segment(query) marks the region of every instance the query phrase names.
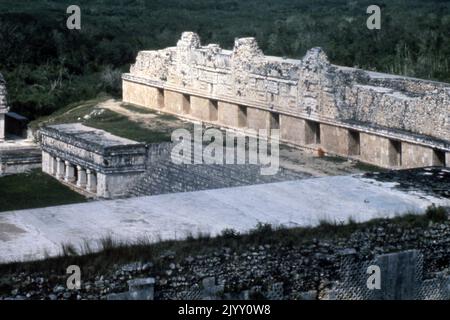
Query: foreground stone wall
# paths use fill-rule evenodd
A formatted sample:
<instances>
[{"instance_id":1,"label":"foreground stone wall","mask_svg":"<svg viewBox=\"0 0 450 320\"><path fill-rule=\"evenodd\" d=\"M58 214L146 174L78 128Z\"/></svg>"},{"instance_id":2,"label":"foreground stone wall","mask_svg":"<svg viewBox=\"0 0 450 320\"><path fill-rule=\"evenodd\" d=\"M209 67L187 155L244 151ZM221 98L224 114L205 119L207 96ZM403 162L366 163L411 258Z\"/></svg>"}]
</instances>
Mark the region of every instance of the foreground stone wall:
<instances>
[{"instance_id":1,"label":"foreground stone wall","mask_svg":"<svg viewBox=\"0 0 450 320\"><path fill-rule=\"evenodd\" d=\"M323 149L329 153L352 157L386 167L412 167L447 163L445 153L450 151L450 85L442 83L372 72L333 65L320 48L313 48L300 60L289 59L264 55L253 38L236 39L233 50L225 50L214 44L202 46L197 34L185 31L176 46L160 50L139 52L130 72L123 75L123 97L125 101L179 115L188 118L210 122L222 126L245 129L281 129L281 140L297 145ZM411 150L410 145L418 146L415 150L419 155L407 151L396 159L392 159L394 152L389 148L400 143L406 143L405 148ZM364 150L359 136L364 134L374 136L373 143L365 143L369 150ZM421 155L422 151L426 154L437 154L437 158L445 161L436 161L428 155Z\"/></svg>"},{"instance_id":2,"label":"foreground stone wall","mask_svg":"<svg viewBox=\"0 0 450 320\"><path fill-rule=\"evenodd\" d=\"M339 237L312 239L305 237L288 244L284 241L269 242L264 235L258 243L239 241L240 246L225 245L207 250L202 246L192 246L188 252L175 246L170 250L155 255L153 260L135 261L119 266L110 265L107 269L84 275L81 290L67 290L66 278L56 277L46 268L32 272L19 270L11 274L3 273L0 278L6 284L11 284L11 290L0 294L0 298L26 299L77 299L104 299L112 293L120 293L132 289L129 280L149 277L154 277L154 300L177 299L195 299L197 290L206 287L205 280L215 276L215 283L223 285L221 297L212 297L218 299L240 299L257 298L275 299L275 296L265 294L277 283L282 283L281 295L276 295L280 299L316 299L331 298L328 291L341 288L340 293L348 292L345 280L349 276L342 271L346 256L358 253L355 262L370 262L376 255L392 253L413 248L420 250L424 254L422 278L424 284L428 284L443 273L448 277L448 271L450 227L449 222L413 225L390 221L380 221L372 225L365 226L348 235L344 233ZM367 268L357 269L351 268L353 279L365 279L358 291L362 294L366 290ZM386 279L389 283L397 277L382 278L382 289ZM429 294L428 299L440 299L434 294ZM434 286L433 293L439 293L440 286ZM199 299L210 298L202 294ZM341 296L334 294L335 300Z\"/></svg>"}]
</instances>

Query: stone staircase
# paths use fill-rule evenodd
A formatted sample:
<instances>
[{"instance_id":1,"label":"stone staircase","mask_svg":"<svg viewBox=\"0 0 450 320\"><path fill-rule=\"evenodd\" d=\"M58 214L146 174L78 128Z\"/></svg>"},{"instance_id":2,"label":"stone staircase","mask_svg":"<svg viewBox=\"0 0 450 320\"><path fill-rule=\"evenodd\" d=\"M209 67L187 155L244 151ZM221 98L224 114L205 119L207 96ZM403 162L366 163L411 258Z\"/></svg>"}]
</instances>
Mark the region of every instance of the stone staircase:
<instances>
[{"instance_id":1,"label":"stone staircase","mask_svg":"<svg viewBox=\"0 0 450 320\"><path fill-rule=\"evenodd\" d=\"M129 196L139 196L192 191L231 187L302 179L312 176L310 174L292 171L285 168L280 168L276 175L261 175L261 166L252 164L231 164L227 165L209 164L176 164L168 157L161 157L148 163L147 171L136 181L130 189Z\"/></svg>"}]
</instances>

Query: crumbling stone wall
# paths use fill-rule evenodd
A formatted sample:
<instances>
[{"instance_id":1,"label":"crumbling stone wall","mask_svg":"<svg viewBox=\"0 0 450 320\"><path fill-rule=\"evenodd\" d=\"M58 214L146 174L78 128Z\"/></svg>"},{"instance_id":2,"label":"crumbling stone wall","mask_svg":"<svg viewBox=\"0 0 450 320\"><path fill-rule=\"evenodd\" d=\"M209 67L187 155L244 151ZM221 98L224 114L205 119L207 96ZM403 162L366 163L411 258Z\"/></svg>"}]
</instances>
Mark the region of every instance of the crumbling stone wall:
<instances>
[{"instance_id":1,"label":"crumbling stone wall","mask_svg":"<svg viewBox=\"0 0 450 320\"><path fill-rule=\"evenodd\" d=\"M198 35L191 32L184 32L176 47L153 51L142 51L138 53L136 63L131 66L130 72L123 75L123 100L158 109L227 126L254 129L271 128L270 115L277 115L292 128L305 127L303 120L315 121L323 124L420 145L445 153L450 151L450 85L442 83L366 71L331 64L321 48L311 48L301 60L289 59L264 55L254 38L236 38L233 50L225 50L214 44L202 46ZM302 132L292 132L281 124L280 129L288 142L303 144ZM408 166L422 166L420 162L407 159ZM216 108L211 106L211 102L217 101L219 116L215 117ZM326 152L342 154L339 146L337 151L330 147ZM211 101L199 105L199 98ZM328 142L334 137L326 137ZM187 97L193 97L191 102Z\"/></svg>"},{"instance_id":2,"label":"crumbling stone wall","mask_svg":"<svg viewBox=\"0 0 450 320\"><path fill-rule=\"evenodd\" d=\"M347 236L313 239L308 238L288 244L281 242L268 243L267 237L257 243L240 242L239 247L231 247L226 244L211 250L192 250L186 253L182 247L167 251L155 256L153 260L130 263L120 266L110 264L108 268L91 275L83 274L81 290L69 290L66 286L67 276L63 273L59 278L47 268L32 273L17 271L12 274L2 273L0 279L6 285L10 285L8 292L0 292L0 299L107 299L132 299L136 291L133 285L143 283L138 279L151 277L147 283L153 285L146 293L156 300L173 299L204 299L210 297L204 289L217 287L221 294L212 298L235 299L262 298L275 299L273 287L281 284L282 290L275 296L282 299L340 299L344 293L349 298L359 298L349 294L348 280L361 280L353 284L359 285L359 293L367 291L367 265L371 265L374 258L379 255L413 249L419 250L423 255L422 287L440 290L435 281L443 272L448 277L448 263L450 256L450 222L435 223L427 225L402 225L389 220L383 220L373 225L359 229ZM411 297L437 299L442 298L429 290L430 295L422 295L422 289L419 296ZM390 278L382 276L382 289L386 281L396 280L396 276ZM349 267L352 272L350 279L342 272ZM342 289L332 296L327 293L331 290ZM353 266L345 263L351 255ZM364 268L360 269L353 268L359 266L359 261ZM126 296L120 293L130 290ZM212 276L216 282L211 283ZM378 265L384 270L383 265Z\"/></svg>"}]
</instances>

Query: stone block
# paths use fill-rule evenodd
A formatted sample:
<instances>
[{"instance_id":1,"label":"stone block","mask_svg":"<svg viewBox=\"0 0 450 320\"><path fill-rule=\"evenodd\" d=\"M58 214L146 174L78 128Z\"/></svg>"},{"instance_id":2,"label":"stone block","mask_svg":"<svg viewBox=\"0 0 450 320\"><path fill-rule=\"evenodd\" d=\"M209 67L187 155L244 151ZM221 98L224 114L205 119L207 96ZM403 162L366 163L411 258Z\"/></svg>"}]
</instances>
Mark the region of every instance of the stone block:
<instances>
[{"instance_id":1,"label":"stone block","mask_svg":"<svg viewBox=\"0 0 450 320\"><path fill-rule=\"evenodd\" d=\"M347 129L325 124L320 124L321 134L321 144L325 151L340 155L344 155L345 156L349 154L350 139L349 138L349 132Z\"/></svg>"},{"instance_id":2,"label":"stone block","mask_svg":"<svg viewBox=\"0 0 450 320\"><path fill-rule=\"evenodd\" d=\"M433 274L431 278L424 279L423 268L423 254L418 250L408 250L379 255L372 260L368 261L363 261L355 256L345 257L341 260L340 275L340 281L335 281L331 290L326 290L323 298L329 300L443 300L449 300L449 276L443 272ZM372 275L379 271L379 288L372 288L368 286L368 272L370 266L372 270Z\"/></svg>"},{"instance_id":3,"label":"stone block","mask_svg":"<svg viewBox=\"0 0 450 320\"><path fill-rule=\"evenodd\" d=\"M214 299L216 298L218 294L222 293L224 289L224 285L222 284L216 285L216 281L215 277L207 277L202 280L202 285L203 289L201 294L202 294L203 299Z\"/></svg>"},{"instance_id":4,"label":"stone block","mask_svg":"<svg viewBox=\"0 0 450 320\"><path fill-rule=\"evenodd\" d=\"M161 109L164 105L164 94L162 90L155 87L148 86L124 80L122 85L123 91L123 101L126 102L138 105L155 109Z\"/></svg>"},{"instance_id":5,"label":"stone block","mask_svg":"<svg viewBox=\"0 0 450 320\"><path fill-rule=\"evenodd\" d=\"M246 107L235 104L219 101L218 104L218 119L219 123L225 126L237 128L242 127L247 127L247 112Z\"/></svg>"},{"instance_id":6,"label":"stone block","mask_svg":"<svg viewBox=\"0 0 450 320\"><path fill-rule=\"evenodd\" d=\"M204 121L216 121L218 118L218 106L217 101L212 100L207 98L204 98L196 96L191 96L190 103L191 101L190 115L194 118Z\"/></svg>"},{"instance_id":7,"label":"stone block","mask_svg":"<svg viewBox=\"0 0 450 320\"><path fill-rule=\"evenodd\" d=\"M154 300L154 294L155 278L140 278L138 279L128 280L129 290L128 292L108 294L107 300Z\"/></svg>"},{"instance_id":8,"label":"stone block","mask_svg":"<svg viewBox=\"0 0 450 320\"><path fill-rule=\"evenodd\" d=\"M320 136L321 140L320 142L325 151L335 154L343 156L359 155L360 151L360 136L359 132L354 131L344 128L321 123L320 126Z\"/></svg>"},{"instance_id":9,"label":"stone block","mask_svg":"<svg viewBox=\"0 0 450 320\"><path fill-rule=\"evenodd\" d=\"M284 115L280 115L280 139L295 144L301 145L305 145L305 120L303 119Z\"/></svg>"},{"instance_id":10,"label":"stone block","mask_svg":"<svg viewBox=\"0 0 450 320\"><path fill-rule=\"evenodd\" d=\"M131 300L153 300L154 298L154 293L155 279L153 278L142 278L138 279L128 280L129 290L129 295L130 293Z\"/></svg>"},{"instance_id":11,"label":"stone block","mask_svg":"<svg viewBox=\"0 0 450 320\"><path fill-rule=\"evenodd\" d=\"M165 109L170 112L181 115L190 113L190 96L181 93L168 90L164 90L164 97Z\"/></svg>"},{"instance_id":12,"label":"stone block","mask_svg":"<svg viewBox=\"0 0 450 320\"><path fill-rule=\"evenodd\" d=\"M269 116L269 112L267 111L249 107L247 109L247 127L250 129L258 130L263 129L267 129L270 127L269 123L270 119Z\"/></svg>"},{"instance_id":13,"label":"stone block","mask_svg":"<svg viewBox=\"0 0 450 320\"><path fill-rule=\"evenodd\" d=\"M435 166L444 165L445 159L441 156L439 152L432 149L424 146L418 145L402 142L402 168L410 168L430 166Z\"/></svg>"},{"instance_id":14,"label":"stone block","mask_svg":"<svg viewBox=\"0 0 450 320\"><path fill-rule=\"evenodd\" d=\"M360 157L362 161L370 163L379 166L387 168L392 168L401 166L401 145L398 141L393 141L387 138L370 134L364 133L360 133Z\"/></svg>"},{"instance_id":15,"label":"stone block","mask_svg":"<svg viewBox=\"0 0 450 320\"><path fill-rule=\"evenodd\" d=\"M51 156L47 152L43 151L42 152L42 170L43 172L51 175L52 173L53 175L53 160Z\"/></svg>"}]
</instances>

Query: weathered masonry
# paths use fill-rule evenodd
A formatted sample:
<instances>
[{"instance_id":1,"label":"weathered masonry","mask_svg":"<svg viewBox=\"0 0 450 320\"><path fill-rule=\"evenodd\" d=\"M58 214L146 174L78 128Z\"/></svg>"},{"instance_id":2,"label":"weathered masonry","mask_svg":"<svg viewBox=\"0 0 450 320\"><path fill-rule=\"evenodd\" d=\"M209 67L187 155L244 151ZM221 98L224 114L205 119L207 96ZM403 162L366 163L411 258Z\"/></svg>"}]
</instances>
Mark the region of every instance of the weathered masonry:
<instances>
[{"instance_id":1,"label":"weathered masonry","mask_svg":"<svg viewBox=\"0 0 450 320\"><path fill-rule=\"evenodd\" d=\"M436 165L450 165L450 85L436 82L372 72L330 64L324 52L319 48L310 49L302 60L265 56L259 48L254 38L236 39L233 51L225 50L214 44L202 47L198 35L191 32L184 32L177 46L155 51L140 51L129 73L123 74L123 100L132 103L185 117L239 130L254 129L280 129L281 140L286 143L313 149L321 149L330 154L335 154L389 168L406 168Z\"/></svg>"},{"instance_id":2,"label":"weathered masonry","mask_svg":"<svg viewBox=\"0 0 450 320\"><path fill-rule=\"evenodd\" d=\"M8 111L8 109L6 97L6 83L1 73L0 75L0 142L4 141L5 137L5 115Z\"/></svg>"},{"instance_id":3,"label":"weathered masonry","mask_svg":"<svg viewBox=\"0 0 450 320\"><path fill-rule=\"evenodd\" d=\"M118 197L125 195L128 188L138 176L145 172L146 166L146 148L143 144L130 140L115 136L105 131L88 127L78 123L47 126L40 130L40 135L42 151L42 170L69 185L75 190L92 196L105 198Z\"/></svg>"}]
</instances>

